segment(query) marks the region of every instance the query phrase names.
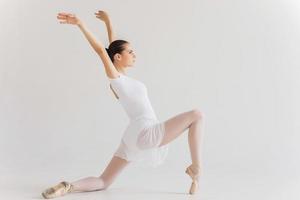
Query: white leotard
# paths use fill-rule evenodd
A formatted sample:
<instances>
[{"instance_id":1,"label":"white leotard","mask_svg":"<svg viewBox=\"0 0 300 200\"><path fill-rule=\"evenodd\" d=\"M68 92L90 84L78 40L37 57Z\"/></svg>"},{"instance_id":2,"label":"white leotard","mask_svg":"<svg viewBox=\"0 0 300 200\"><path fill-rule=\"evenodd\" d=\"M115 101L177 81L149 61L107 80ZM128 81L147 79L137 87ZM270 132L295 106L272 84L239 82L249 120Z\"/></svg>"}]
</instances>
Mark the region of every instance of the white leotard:
<instances>
[{"instance_id":1,"label":"white leotard","mask_svg":"<svg viewBox=\"0 0 300 200\"><path fill-rule=\"evenodd\" d=\"M149 100L146 86L141 82L130 77L124 75L120 73L120 77L113 79L109 79L114 90L119 98L118 100L122 105L128 116L130 120L134 120L139 118L143 116L146 117L153 118L157 119L156 115Z\"/></svg>"},{"instance_id":2,"label":"white leotard","mask_svg":"<svg viewBox=\"0 0 300 200\"><path fill-rule=\"evenodd\" d=\"M153 109L148 97L147 89L144 83L141 82L126 75L120 73L119 77L113 79L109 79L112 88L118 97L119 102L125 111L130 121L124 132L120 145L115 155L123 158L129 161L143 161L143 164L150 165L155 167L162 163L168 154L168 145L158 146L162 139L165 133L164 123L159 121ZM140 132L144 132L142 137Z\"/></svg>"}]
</instances>

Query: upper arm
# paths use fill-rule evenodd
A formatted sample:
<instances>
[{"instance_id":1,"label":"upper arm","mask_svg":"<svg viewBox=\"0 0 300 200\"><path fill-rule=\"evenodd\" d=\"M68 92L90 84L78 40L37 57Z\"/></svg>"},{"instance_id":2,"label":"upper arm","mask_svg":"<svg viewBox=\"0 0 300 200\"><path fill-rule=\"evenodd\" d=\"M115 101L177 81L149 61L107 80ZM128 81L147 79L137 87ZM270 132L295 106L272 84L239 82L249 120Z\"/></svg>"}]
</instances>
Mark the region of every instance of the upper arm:
<instances>
[{"instance_id":1,"label":"upper arm","mask_svg":"<svg viewBox=\"0 0 300 200\"><path fill-rule=\"evenodd\" d=\"M116 40L114 36L110 36L109 38L109 42L111 45L112 42Z\"/></svg>"},{"instance_id":2,"label":"upper arm","mask_svg":"<svg viewBox=\"0 0 300 200\"><path fill-rule=\"evenodd\" d=\"M120 73L117 71L110 58L105 49L106 48L101 48L101 50L97 51L97 53L100 57L104 65L106 74L108 78L113 79L118 77Z\"/></svg>"}]
</instances>

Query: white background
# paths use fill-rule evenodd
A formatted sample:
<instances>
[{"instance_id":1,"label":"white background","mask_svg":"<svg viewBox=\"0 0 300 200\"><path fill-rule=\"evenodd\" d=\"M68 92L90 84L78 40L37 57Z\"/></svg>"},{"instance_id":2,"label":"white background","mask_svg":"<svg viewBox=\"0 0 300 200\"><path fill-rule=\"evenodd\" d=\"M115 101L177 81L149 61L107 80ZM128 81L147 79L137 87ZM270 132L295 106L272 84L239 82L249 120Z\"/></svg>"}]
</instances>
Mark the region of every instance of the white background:
<instances>
[{"instance_id":1,"label":"white background","mask_svg":"<svg viewBox=\"0 0 300 200\"><path fill-rule=\"evenodd\" d=\"M119 143L124 129L128 122L127 116L109 88L109 83L100 59L76 26L59 24L56 15L62 11L75 13L85 22L90 30L107 46L108 40L104 24L93 15L98 10L106 10L110 15L118 38L128 40L132 45L137 57L135 65L128 70L127 74L145 83L148 88L150 100L160 120L164 121L180 113L197 107L205 114L206 122L203 136L202 157L203 167L200 194L191 198L187 193L191 180L183 171L191 163L187 140L187 131L171 144L167 161L157 169L147 169L133 164L124 170L108 191L79 194L63 197L69 199L97 198L102 199L243 199L299 199L300 174L299 119L300 31L300 2L295 0L215 1L211 0L163 1L156 0L148 1L131 0L117 1L67 1L58 0L46 1L30 0L26 1L0 0L0 187L0 198L11 199L39 199L42 190L62 180L73 181L86 176L99 176L110 160Z\"/></svg>"}]
</instances>

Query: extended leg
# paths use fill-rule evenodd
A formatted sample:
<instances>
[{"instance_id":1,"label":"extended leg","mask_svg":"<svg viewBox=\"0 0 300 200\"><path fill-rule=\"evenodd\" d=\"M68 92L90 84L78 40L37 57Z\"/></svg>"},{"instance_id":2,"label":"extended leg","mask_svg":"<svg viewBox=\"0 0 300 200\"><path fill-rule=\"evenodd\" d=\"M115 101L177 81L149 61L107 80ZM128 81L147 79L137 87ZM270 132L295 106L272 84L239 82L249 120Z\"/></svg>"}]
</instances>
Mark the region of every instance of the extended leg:
<instances>
[{"instance_id":1,"label":"extended leg","mask_svg":"<svg viewBox=\"0 0 300 200\"><path fill-rule=\"evenodd\" d=\"M116 156L113 156L113 157L108 165L100 177L88 177L72 182L72 184L74 187L74 192L79 191L83 192L88 191L102 190L105 189L110 186L115 179L120 173L120 172L130 163L125 160Z\"/></svg>"}]
</instances>

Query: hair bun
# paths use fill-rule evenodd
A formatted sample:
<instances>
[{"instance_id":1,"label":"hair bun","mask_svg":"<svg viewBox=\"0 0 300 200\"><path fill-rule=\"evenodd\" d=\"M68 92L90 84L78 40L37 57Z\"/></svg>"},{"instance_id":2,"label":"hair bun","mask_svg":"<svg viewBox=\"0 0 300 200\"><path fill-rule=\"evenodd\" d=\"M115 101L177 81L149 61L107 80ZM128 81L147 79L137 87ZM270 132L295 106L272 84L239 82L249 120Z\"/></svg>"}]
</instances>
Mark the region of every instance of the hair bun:
<instances>
[{"instance_id":1,"label":"hair bun","mask_svg":"<svg viewBox=\"0 0 300 200\"><path fill-rule=\"evenodd\" d=\"M109 56L110 54L110 52L108 48L105 48L107 53L108 53Z\"/></svg>"}]
</instances>

